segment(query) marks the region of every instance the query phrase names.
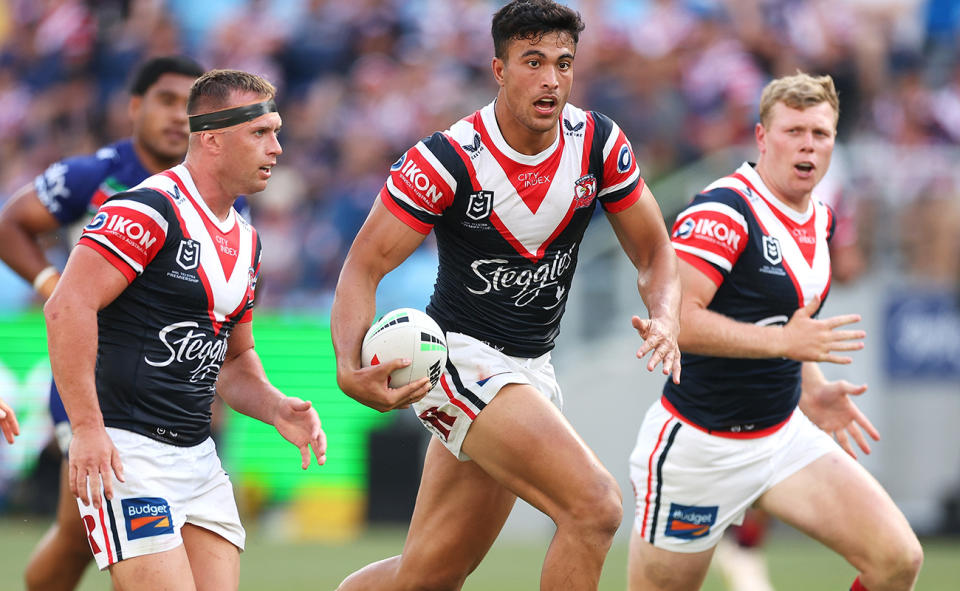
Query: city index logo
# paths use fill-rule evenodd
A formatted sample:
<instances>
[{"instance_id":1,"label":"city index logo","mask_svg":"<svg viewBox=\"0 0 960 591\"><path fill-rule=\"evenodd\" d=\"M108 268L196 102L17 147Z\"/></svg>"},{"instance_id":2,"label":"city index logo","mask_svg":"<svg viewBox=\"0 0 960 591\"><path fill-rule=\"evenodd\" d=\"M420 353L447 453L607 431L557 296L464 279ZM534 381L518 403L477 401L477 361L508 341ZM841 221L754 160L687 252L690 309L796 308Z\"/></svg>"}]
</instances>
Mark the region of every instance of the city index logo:
<instances>
[{"instance_id":1,"label":"city index logo","mask_svg":"<svg viewBox=\"0 0 960 591\"><path fill-rule=\"evenodd\" d=\"M695 234L699 237L704 237L725 245L734 251L738 250L741 234L721 221L704 218L695 219L687 218L673 231L673 238L686 239Z\"/></svg>"},{"instance_id":2,"label":"city index logo","mask_svg":"<svg viewBox=\"0 0 960 591\"><path fill-rule=\"evenodd\" d=\"M718 506L686 506L675 503L671 503L664 535L684 539L694 539L706 536L709 532L712 525L716 522Z\"/></svg>"},{"instance_id":3,"label":"city index logo","mask_svg":"<svg viewBox=\"0 0 960 591\"><path fill-rule=\"evenodd\" d=\"M117 213L110 214L104 211L97 213L91 221L85 226L84 230L92 232L97 231L104 230L125 236L145 250L149 249L158 240L150 232L144 228L142 224L125 217Z\"/></svg>"},{"instance_id":4,"label":"city index logo","mask_svg":"<svg viewBox=\"0 0 960 591\"><path fill-rule=\"evenodd\" d=\"M122 499L121 503L123 516L128 540L132 540L174 533L171 511L166 500L162 498L141 497L143 498Z\"/></svg>"},{"instance_id":5,"label":"city index logo","mask_svg":"<svg viewBox=\"0 0 960 591\"><path fill-rule=\"evenodd\" d=\"M422 198L429 199L432 203L436 203L443 195L442 191L434 185L428 175L421 170L413 159L409 159L398 168L394 165L393 170L397 171L402 179L409 185L416 189L418 193Z\"/></svg>"}]
</instances>

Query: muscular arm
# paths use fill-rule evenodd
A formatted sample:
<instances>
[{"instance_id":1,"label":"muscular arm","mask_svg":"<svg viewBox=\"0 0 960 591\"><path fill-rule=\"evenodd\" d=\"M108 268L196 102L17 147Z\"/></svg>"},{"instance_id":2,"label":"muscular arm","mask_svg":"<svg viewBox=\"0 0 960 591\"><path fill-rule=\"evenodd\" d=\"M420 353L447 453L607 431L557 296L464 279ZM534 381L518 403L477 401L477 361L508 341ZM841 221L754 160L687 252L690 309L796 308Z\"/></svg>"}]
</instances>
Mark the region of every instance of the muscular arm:
<instances>
[{"instance_id":1,"label":"muscular arm","mask_svg":"<svg viewBox=\"0 0 960 591\"><path fill-rule=\"evenodd\" d=\"M129 285L124 275L95 250L80 243L72 252L56 289L44 307L47 328L48 346L53 374L74 430L90 426L103 426L96 393L94 373L98 338L97 313L115 299Z\"/></svg>"},{"instance_id":2,"label":"muscular arm","mask_svg":"<svg viewBox=\"0 0 960 591\"><path fill-rule=\"evenodd\" d=\"M396 359L370 368L361 369L360 352L363 336L374 320L376 288L383 277L410 256L424 239L424 235L408 227L387 210L378 198L364 224L358 233L345 260L337 285L331 312L331 333L336 356L338 385L348 395L366 405L382 412L410 404L426 394L429 380L425 378L398 389L389 389L386 384L389 373L408 364Z\"/></svg>"},{"instance_id":3,"label":"muscular arm","mask_svg":"<svg viewBox=\"0 0 960 591\"><path fill-rule=\"evenodd\" d=\"M96 508L100 506L99 476L103 478L104 493L107 499L112 498L111 469L122 481L122 468L118 453L106 433L95 387L95 367L98 337L97 312L114 300L128 285L126 277L95 250L80 243L72 252L57 287L44 307L51 367L73 430L69 456L70 468L69 478L71 491L86 504L90 498ZM91 483L88 498L88 475Z\"/></svg>"},{"instance_id":4,"label":"muscular arm","mask_svg":"<svg viewBox=\"0 0 960 591\"><path fill-rule=\"evenodd\" d=\"M217 383L217 392L230 407L239 412L275 427L281 435L300 449L303 469L308 468L310 461L309 446L313 449L319 465L325 462L326 439L318 416L311 402L285 395L268 380L260 359L254 348L254 341L251 322L237 324L229 338L227 353Z\"/></svg>"},{"instance_id":5,"label":"muscular arm","mask_svg":"<svg viewBox=\"0 0 960 591\"><path fill-rule=\"evenodd\" d=\"M865 337L864 331L833 330L840 326L859 321L859 315L842 315L821 320L812 318L820 303L818 298L814 298L805 306L796 310L785 326L762 326L739 321L707 309L718 288L706 275L681 259L680 273L683 290L681 309L682 327L680 335L680 350L696 354L735 358L767 358L784 357L800 361L824 361L843 364L851 363L849 357L833 355L832 351L846 351L862 349L863 342L849 342Z\"/></svg>"},{"instance_id":6,"label":"muscular arm","mask_svg":"<svg viewBox=\"0 0 960 591\"><path fill-rule=\"evenodd\" d=\"M648 363L648 370L652 371L661 360L664 374L672 373L674 381L679 383L680 371L680 359L677 340L680 329L680 313L681 289L677 269L677 258L664 225L662 214L649 188L644 187L641 197L635 204L616 214L609 215L610 222L624 250L638 271L638 290L649 312L649 321L633 317L633 323L644 339L644 343L637 355L642 358L648 351L655 351Z\"/></svg>"},{"instance_id":7,"label":"muscular arm","mask_svg":"<svg viewBox=\"0 0 960 591\"><path fill-rule=\"evenodd\" d=\"M277 406L285 396L270 383L263 369L261 360L254 348L254 341L251 322L244 322L236 325L228 340L228 350L217 381L217 392L230 407L239 412L273 426Z\"/></svg>"},{"instance_id":8,"label":"muscular arm","mask_svg":"<svg viewBox=\"0 0 960 591\"><path fill-rule=\"evenodd\" d=\"M50 265L40 244L39 237L60 227L59 222L46 208L39 199L33 185L28 184L15 193L0 211L0 258L12 269L27 282L32 283L39 273ZM37 290L45 300L53 291L59 275L54 275Z\"/></svg>"}]
</instances>

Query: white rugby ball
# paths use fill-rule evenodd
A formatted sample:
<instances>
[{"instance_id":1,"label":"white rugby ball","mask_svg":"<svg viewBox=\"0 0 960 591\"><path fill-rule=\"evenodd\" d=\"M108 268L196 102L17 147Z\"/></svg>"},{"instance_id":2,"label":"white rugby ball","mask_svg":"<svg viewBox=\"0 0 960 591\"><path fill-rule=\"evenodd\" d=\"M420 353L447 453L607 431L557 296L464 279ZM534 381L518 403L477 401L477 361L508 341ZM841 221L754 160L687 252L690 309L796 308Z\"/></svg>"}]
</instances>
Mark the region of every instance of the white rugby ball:
<instances>
[{"instance_id":1,"label":"white rugby ball","mask_svg":"<svg viewBox=\"0 0 960 591\"><path fill-rule=\"evenodd\" d=\"M401 387L424 377L430 377L431 386L436 386L447 360L447 349L444 333L432 318L420 310L409 308L399 308L385 314L370 327L362 341L361 358L363 368L391 361L395 359L406 358L412 361L409 366L394 371L389 375L388 385L393 388Z\"/></svg>"}]
</instances>

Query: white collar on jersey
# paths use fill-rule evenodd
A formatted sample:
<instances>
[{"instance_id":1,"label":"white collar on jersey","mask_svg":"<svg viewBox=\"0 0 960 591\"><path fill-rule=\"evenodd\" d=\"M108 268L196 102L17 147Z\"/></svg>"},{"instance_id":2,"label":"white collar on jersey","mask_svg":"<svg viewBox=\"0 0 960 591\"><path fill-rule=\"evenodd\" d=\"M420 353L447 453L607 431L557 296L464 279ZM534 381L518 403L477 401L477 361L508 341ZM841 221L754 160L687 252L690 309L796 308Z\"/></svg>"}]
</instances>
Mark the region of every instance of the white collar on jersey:
<instances>
[{"instance_id":1,"label":"white collar on jersey","mask_svg":"<svg viewBox=\"0 0 960 591\"><path fill-rule=\"evenodd\" d=\"M557 134L553 143L547 148L538 154L530 155L519 153L510 146L503 137L496 119L495 110L496 98L481 110L480 114L483 124L487 130L496 148L509 158L520 164L531 166L539 164L548 158L558 147L562 132L560 119L557 123Z\"/></svg>"},{"instance_id":2,"label":"white collar on jersey","mask_svg":"<svg viewBox=\"0 0 960 591\"><path fill-rule=\"evenodd\" d=\"M226 219L222 221L210 210L195 184L186 166L181 164L170 169L183 183L187 191L196 203L198 207L212 224L221 232L225 234L232 230L236 222L237 212L232 206Z\"/></svg>"},{"instance_id":3,"label":"white collar on jersey","mask_svg":"<svg viewBox=\"0 0 960 591\"><path fill-rule=\"evenodd\" d=\"M775 196L775 195L765 184L752 163L745 162L735 171L746 178L761 194L761 195L769 204L794 222L801 225L807 222L814 213L814 200L811 198L806 211L800 212L794 209Z\"/></svg>"}]
</instances>

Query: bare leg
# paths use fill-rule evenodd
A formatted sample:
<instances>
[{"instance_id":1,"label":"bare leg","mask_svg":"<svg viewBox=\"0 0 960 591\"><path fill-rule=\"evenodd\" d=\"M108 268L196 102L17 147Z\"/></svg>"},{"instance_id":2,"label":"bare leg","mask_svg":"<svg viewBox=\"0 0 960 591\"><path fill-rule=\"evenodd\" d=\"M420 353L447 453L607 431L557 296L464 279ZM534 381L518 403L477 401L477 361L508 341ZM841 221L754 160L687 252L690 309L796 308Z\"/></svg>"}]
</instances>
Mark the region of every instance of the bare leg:
<instances>
[{"instance_id":1,"label":"bare leg","mask_svg":"<svg viewBox=\"0 0 960 591\"><path fill-rule=\"evenodd\" d=\"M185 549L182 545L164 552L145 555L123 560L110 566L110 571L114 587L123 591L197 591Z\"/></svg>"},{"instance_id":2,"label":"bare leg","mask_svg":"<svg viewBox=\"0 0 960 591\"><path fill-rule=\"evenodd\" d=\"M631 533L628 566L628 591L695 591L701 588L714 552L713 548L699 553L678 553L655 547L641 537L634 526Z\"/></svg>"},{"instance_id":3,"label":"bare leg","mask_svg":"<svg viewBox=\"0 0 960 591\"><path fill-rule=\"evenodd\" d=\"M239 551L237 547L219 535L204 528L187 523L181 530L185 549L191 566L192 576L198 591L217 591L235 589L239 588Z\"/></svg>"},{"instance_id":4,"label":"bare leg","mask_svg":"<svg viewBox=\"0 0 960 591\"><path fill-rule=\"evenodd\" d=\"M414 516L402 555L373 564L349 577L340 587L341 591L378 589L383 590L455 591L461 588L468 574L476 568L501 529L517 494L550 516L558 526L542 569L541 590L596 590L605 557L622 516L620 493L613 479L553 405L529 385L507 385L477 417L464 442L464 450L474 461L461 464L435 440L430 443Z\"/></svg>"},{"instance_id":5,"label":"bare leg","mask_svg":"<svg viewBox=\"0 0 960 591\"><path fill-rule=\"evenodd\" d=\"M374 563L349 576L338 588L342 591L358 590L443 589L459 589L468 574L477 567L497 536L514 504L516 497L492 479L473 462L459 462L437 439L432 439L428 448L416 504L403 554ZM412 580L427 581L418 587Z\"/></svg>"},{"instance_id":6,"label":"bare leg","mask_svg":"<svg viewBox=\"0 0 960 591\"><path fill-rule=\"evenodd\" d=\"M825 455L775 486L758 499L758 506L820 541L846 558L861 574L861 582L871 591L904 591L913 589L923 560L922 549L908 522L881 485L858 463L842 452L836 451Z\"/></svg>"},{"instance_id":7,"label":"bare leg","mask_svg":"<svg viewBox=\"0 0 960 591\"><path fill-rule=\"evenodd\" d=\"M557 528L543 564L541 583L542 590L597 590L604 560L622 519L622 502L619 488L613 478L558 410L530 386L514 384L505 387L476 419L464 443L464 450L491 476L520 497L552 518Z\"/></svg>"},{"instance_id":8,"label":"bare leg","mask_svg":"<svg viewBox=\"0 0 960 591\"><path fill-rule=\"evenodd\" d=\"M68 462L64 459L61 464L56 520L37 545L29 559L25 572L25 583L28 591L71 591L76 588L83 574L93 557L80 516L76 500L69 489L68 474Z\"/></svg>"}]
</instances>

